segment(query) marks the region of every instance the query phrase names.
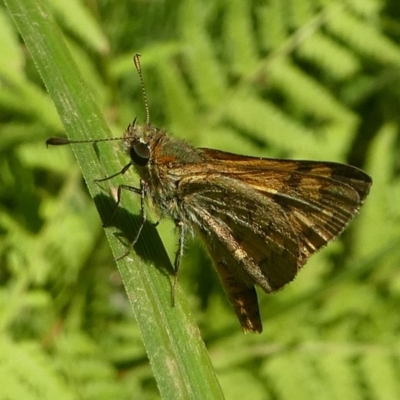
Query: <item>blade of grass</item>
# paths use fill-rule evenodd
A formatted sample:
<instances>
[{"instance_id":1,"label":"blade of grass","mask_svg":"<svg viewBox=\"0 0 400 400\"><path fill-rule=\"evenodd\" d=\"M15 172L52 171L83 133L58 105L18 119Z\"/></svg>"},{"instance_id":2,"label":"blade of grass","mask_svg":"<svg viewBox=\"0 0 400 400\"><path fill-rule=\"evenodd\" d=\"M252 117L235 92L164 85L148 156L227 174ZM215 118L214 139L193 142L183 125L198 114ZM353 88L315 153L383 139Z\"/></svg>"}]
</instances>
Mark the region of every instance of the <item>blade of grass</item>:
<instances>
[{"instance_id":1,"label":"blade of grass","mask_svg":"<svg viewBox=\"0 0 400 400\"><path fill-rule=\"evenodd\" d=\"M136 253L118 262L118 266L135 315L138 322L159 389L163 398L170 399L213 399L224 398L198 330L191 317L182 293L178 288L175 307L171 307L170 263L154 227L146 226L136 248ZM57 109L69 138L75 140L109 136L109 131L100 111L80 75L65 45L61 34L52 19L45 2L34 0L5 0L6 4L28 48ZM101 216L109 216L112 209L112 203L92 181L100 176L114 174L116 156L111 146L102 146L101 151L89 145L73 148L90 191L94 199ZM115 223L122 235L129 238L138 226L138 218L134 218L128 210L122 209L115 218ZM121 243L107 228L106 232L114 254L119 255L123 249Z\"/></svg>"}]
</instances>

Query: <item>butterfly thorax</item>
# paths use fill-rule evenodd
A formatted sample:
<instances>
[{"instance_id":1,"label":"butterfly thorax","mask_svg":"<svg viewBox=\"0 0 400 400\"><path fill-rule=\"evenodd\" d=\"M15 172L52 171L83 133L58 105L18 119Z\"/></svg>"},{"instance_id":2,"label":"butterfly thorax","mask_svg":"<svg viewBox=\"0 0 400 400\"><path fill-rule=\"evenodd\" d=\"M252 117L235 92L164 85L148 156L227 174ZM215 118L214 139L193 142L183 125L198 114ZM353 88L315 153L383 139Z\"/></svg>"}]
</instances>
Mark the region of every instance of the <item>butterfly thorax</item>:
<instances>
[{"instance_id":1,"label":"butterfly thorax","mask_svg":"<svg viewBox=\"0 0 400 400\"><path fill-rule=\"evenodd\" d=\"M137 172L146 185L147 194L159 210L163 214L176 220L186 219L184 207L178 190L180 180L186 175L185 171L190 170L190 165L202 163L204 160L201 153L184 141L167 135L165 131L145 124L141 125L134 124L129 126L125 134L124 146L132 161L132 164L135 168Z\"/></svg>"}]
</instances>

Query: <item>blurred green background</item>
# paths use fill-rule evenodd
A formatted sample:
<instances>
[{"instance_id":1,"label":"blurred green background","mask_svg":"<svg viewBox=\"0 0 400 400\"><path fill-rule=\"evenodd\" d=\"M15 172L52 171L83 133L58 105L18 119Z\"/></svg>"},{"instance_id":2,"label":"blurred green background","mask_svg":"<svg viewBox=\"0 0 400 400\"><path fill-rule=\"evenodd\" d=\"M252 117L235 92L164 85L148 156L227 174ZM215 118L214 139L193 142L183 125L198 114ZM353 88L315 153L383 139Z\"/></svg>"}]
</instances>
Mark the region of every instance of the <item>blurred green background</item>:
<instances>
[{"instance_id":1,"label":"blurred green background","mask_svg":"<svg viewBox=\"0 0 400 400\"><path fill-rule=\"evenodd\" d=\"M201 243L189 239L178 280L200 329L226 399L400 399L400 232L399 127L400 93L400 5L396 0L244 1L239 0L135 1L51 1L47 4L96 103L100 106L114 137L119 137L135 116L143 122L145 115L139 80L132 62L132 54L140 52L152 123L195 145L251 155L346 162L366 170L375 182L362 211L342 237L313 257L292 284L273 296L258 293L265 331L260 335L243 335ZM0 8L0 387L0 398L15 399L152 399L160 396L137 325L92 199L89 195L77 163L68 147L46 149L44 142L49 136L65 136L63 125L4 3ZM171 222L163 220L157 228L172 261L178 238ZM121 146L115 142L99 146L100 154L107 145L116 153L115 172L122 168L124 156ZM138 181L132 173L120 181L134 184ZM139 204L138 198L126 196L123 201ZM98 132L86 132L87 137L98 137Z\"/></svg>"}]
</instances>

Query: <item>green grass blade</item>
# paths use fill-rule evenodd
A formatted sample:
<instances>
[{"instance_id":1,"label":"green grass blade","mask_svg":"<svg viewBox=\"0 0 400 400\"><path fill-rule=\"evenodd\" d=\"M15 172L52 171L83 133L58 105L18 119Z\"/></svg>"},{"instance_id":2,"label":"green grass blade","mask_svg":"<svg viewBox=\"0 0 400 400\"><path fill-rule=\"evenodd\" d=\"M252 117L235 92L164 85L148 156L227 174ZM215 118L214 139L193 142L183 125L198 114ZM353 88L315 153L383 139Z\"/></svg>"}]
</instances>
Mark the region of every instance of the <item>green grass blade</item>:
<instances>
[{"instance_id":1,"label":"green grass blade","mask_svg":"<svg viewBox=\"0 0 400 400\"><path fill-rule=\"evenodd\" d=\"M133 253L117 263L135 315L137 319L160 392L163 398L186 399L214 399L223 398L220 388L199 332L190 315L186 301L178 287L175 307L171 307L171 265L155 229L148 223ZM102 138L110 136L108 128L98 107L82 79L57 27L53 21L45 3L37 0L5 0L6 4L27 46L57 109L69 139ZM115 154L112 145L99 145L99 149L90 145L84 145L73 148L92 196L103 219L110 215L113 205L108 195L93 183L94 179L114 173L123 165L118 162L120 154ZM138 226L138 218L133 216L129 209L124 208L118 212L113 223L127 240L131 238ZM120 255L124 248L120 240L113 235L115 228L107 228L106 232L114 255ZM65 151L57 148L48 151Z\"/></svg>"}]
</instances>

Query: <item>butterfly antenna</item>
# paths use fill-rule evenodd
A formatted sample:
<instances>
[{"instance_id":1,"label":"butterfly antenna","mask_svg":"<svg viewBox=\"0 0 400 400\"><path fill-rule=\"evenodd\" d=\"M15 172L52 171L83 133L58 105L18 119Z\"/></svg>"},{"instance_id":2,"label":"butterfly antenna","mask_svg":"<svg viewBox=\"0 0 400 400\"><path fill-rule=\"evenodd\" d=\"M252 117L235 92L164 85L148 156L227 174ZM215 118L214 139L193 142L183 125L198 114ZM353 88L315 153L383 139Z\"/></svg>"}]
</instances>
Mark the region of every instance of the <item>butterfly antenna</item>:
<instances>
[{"instance_id":1,"label":"butterfly antenna","mask_svg":"<svg viewBox=\"0 0 400 400\"><path fill-rule=\"evenodd\" d=\"M80 140L71 140L64 138L53 137L46 140L46 148L50 145L54 145L55 146L71 144L82 143L94 143L111 141L118 140L122 140L125 138L110 138L100 139Z\"/></svg>"},{"instance_id":2,"label":"butterfly antenna","mask_svg":"<svg viewBox=\"0 0 400 400\"><path fill-rule=\"evenodd\" d=\"M140 61L140 54L135 54L133 58L134 63L138 73L141 85L142 92L144 103L146 114L146 125L149 126L150 124L150 119L149 110L145 88Z\"/></svg>"},{"instance_id":3,"label":"butterfly antenna","mask_svg":"<svg viewBox=\"0 0 400 400\"><path fill-rule=\"evenodd\" d=\"M103 139L83 140L71 140L64 138L53 137L46 140L46 146L53 145L55 146L71 144L88 143L94 143L110 141L117 140L122 140L125 138L107 138ZM150 124L150 119L148 103L147 98L141 66L140 59L140 54L134 54L133 60L139 76L142 92L145 109L146 115L146 125L149 126ZM129 126L135 126L136 118L135 121Z\"/></svg>"}]
</instances>

